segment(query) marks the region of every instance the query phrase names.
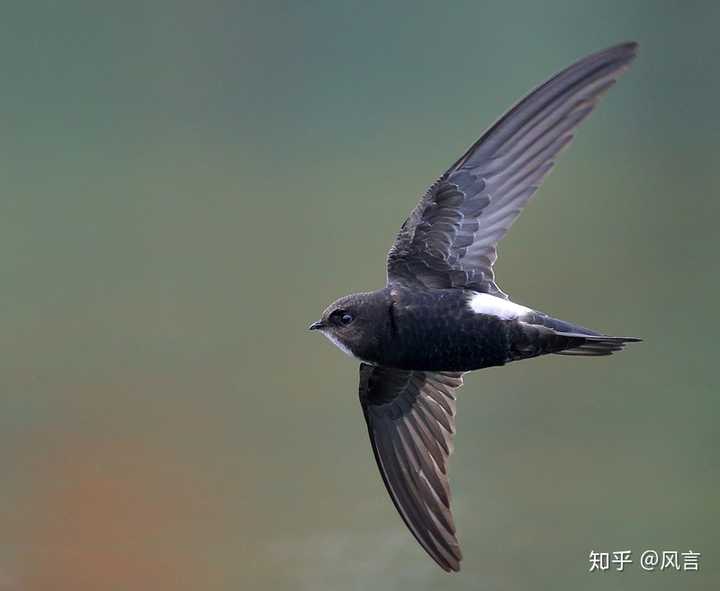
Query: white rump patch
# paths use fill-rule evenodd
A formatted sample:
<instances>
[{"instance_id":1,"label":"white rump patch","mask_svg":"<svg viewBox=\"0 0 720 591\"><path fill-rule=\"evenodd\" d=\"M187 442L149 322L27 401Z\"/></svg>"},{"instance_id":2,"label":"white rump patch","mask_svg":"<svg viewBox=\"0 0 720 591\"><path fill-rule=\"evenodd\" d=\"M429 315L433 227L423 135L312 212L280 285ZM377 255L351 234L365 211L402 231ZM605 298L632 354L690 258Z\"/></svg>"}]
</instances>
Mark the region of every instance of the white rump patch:
<instances>
[{"instance_id":1,"label":"white rump patch","mask_svg":"<svg viewBox=\"0 0 720 591\"><path fill-rule=\"evenodd\" d=\"M469 300L469 306L475 313L495 316L502 319L515 319L534 311L524 306L514 303L508 300L485 293L474 293Z\"/></svg>"}]
</instances>

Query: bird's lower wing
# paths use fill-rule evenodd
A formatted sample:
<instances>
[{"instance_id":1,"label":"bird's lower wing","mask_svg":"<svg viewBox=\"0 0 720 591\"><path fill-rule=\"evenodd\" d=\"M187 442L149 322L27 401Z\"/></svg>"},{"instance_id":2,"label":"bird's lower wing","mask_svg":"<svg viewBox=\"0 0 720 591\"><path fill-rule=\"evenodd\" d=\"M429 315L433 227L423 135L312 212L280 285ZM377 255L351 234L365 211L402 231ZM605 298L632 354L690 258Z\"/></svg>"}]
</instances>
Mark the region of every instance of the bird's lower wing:
<instances>
[{"instance_id":1,"label":"bird's lower wing","mask_svg":"<svg viewBox=\"0 0 720 591\"><path fill-rule=\"evenodd\" d=\"M374 454L385 485L398 511L414 536L429 555L446 571L457 571L462 557L450 508L450 492L447 471L448 458L452 451L455 428L455 390L462 385L462 373L407 371L368 365L363 363L360 367L360 398Z\"/></svg>"}]
</instances>

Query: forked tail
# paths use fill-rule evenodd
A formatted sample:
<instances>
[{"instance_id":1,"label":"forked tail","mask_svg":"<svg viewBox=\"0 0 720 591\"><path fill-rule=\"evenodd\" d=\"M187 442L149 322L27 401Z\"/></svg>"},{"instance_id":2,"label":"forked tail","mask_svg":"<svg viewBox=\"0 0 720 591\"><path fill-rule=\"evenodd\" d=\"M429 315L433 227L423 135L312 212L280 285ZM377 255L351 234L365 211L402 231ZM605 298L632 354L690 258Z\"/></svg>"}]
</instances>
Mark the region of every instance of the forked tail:
<instances>
[{"instance_id":1,"label":"forked tail","mask_svg":"<svg viewBox=\"0 0 720 591\"><path fill-rule=\"evenodd\" d=\"M623 349L626 343L641 341L643 339L632 337L617 337L604 335L578 325L554 318L537 312L523 317L521 325L525 327L523 331L525 339L521 338L516 341L516 353L519 358L528 357L546 353L553 353L562 355L585 356L603 356L610 355Z\"/></svg>"},{"instance_id":2,"label":"forked tail","mask_svg":"<svg viewBox=\"0 0 720 591\"><path fill-rule=\"evenodd\" d=\"M632 337L616 337L601 335L589 335L574 333L556 333L560 336L565 336L574 339L583 339L581 343L555 353L561 355L586 356L605 356L624 349L626 343L633 342L639 342L643 339Z\"/></svg>"}]
</instances>

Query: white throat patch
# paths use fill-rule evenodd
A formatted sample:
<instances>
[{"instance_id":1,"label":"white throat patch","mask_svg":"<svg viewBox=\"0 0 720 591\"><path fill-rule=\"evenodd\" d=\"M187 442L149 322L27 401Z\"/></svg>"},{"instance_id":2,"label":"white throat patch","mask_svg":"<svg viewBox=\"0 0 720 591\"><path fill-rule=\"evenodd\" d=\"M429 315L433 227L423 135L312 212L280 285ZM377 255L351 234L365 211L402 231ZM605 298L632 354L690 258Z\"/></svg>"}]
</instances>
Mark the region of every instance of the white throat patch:
<instances>
[{"instance_id":1,"label":"white throat patch","mask_svg":"<svg viewBox=\"0 0 720 591\"><path fill-rule=\"evenodd\" d=\"M470 298L468 302L470 307L475 313L495 316L499 318L508 320L518 318L533 311L532 309L486 293L474 293Z\"/></svg>"},{"instance_id":2,"label":"white throat patch","mask_svg":"<svg viewBox=\"0 0 720 591\"><path fill-rule=\"evenodd\" d=\"M322 329L322 334L326 337L337 347L346 354L352 358L357 359L353 353L348 349L346 345L341 342L335 335L328 332Z\"/></svg>"}]
</instances>

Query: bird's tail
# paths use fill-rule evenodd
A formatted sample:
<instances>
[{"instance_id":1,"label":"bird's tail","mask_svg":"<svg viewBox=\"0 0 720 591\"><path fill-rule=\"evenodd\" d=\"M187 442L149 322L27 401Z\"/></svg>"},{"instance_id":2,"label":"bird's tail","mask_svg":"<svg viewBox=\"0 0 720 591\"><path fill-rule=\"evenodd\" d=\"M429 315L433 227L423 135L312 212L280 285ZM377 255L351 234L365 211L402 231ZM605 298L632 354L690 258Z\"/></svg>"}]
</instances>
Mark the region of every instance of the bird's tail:
<instances>
[{"instance_id":1,"label":"bird's tail","mask_svg":"<svg viewBox=\"0 0 720 591\"><path fill-rule=\"evenodd\" d=\"M543 353L553 353L562 355L585 356L603 356L610 355L623 349L626 343L637 342L643 340L635 337L617 337L604 335L576 324L565 321L540 313L536 313L525 320L538 329L548 331L541 340L544 345Z\"/></svg>"},{"instance_id":2,"label":"bird's tail","mask_svg":"<svg viewBox=\"0 0 720 591\"><path fill-rule=\"evenodd\" d=\"M578 338L583 341L563 350L554 352L560 355L585 356L603 356L610 355L625 348L625 343L634 342L640 342L642 339L634 337L615 337L603 335L588 335L580 333L556 333L560 336L570 337L576 343Z\"/></svg>"}]
</instances>

